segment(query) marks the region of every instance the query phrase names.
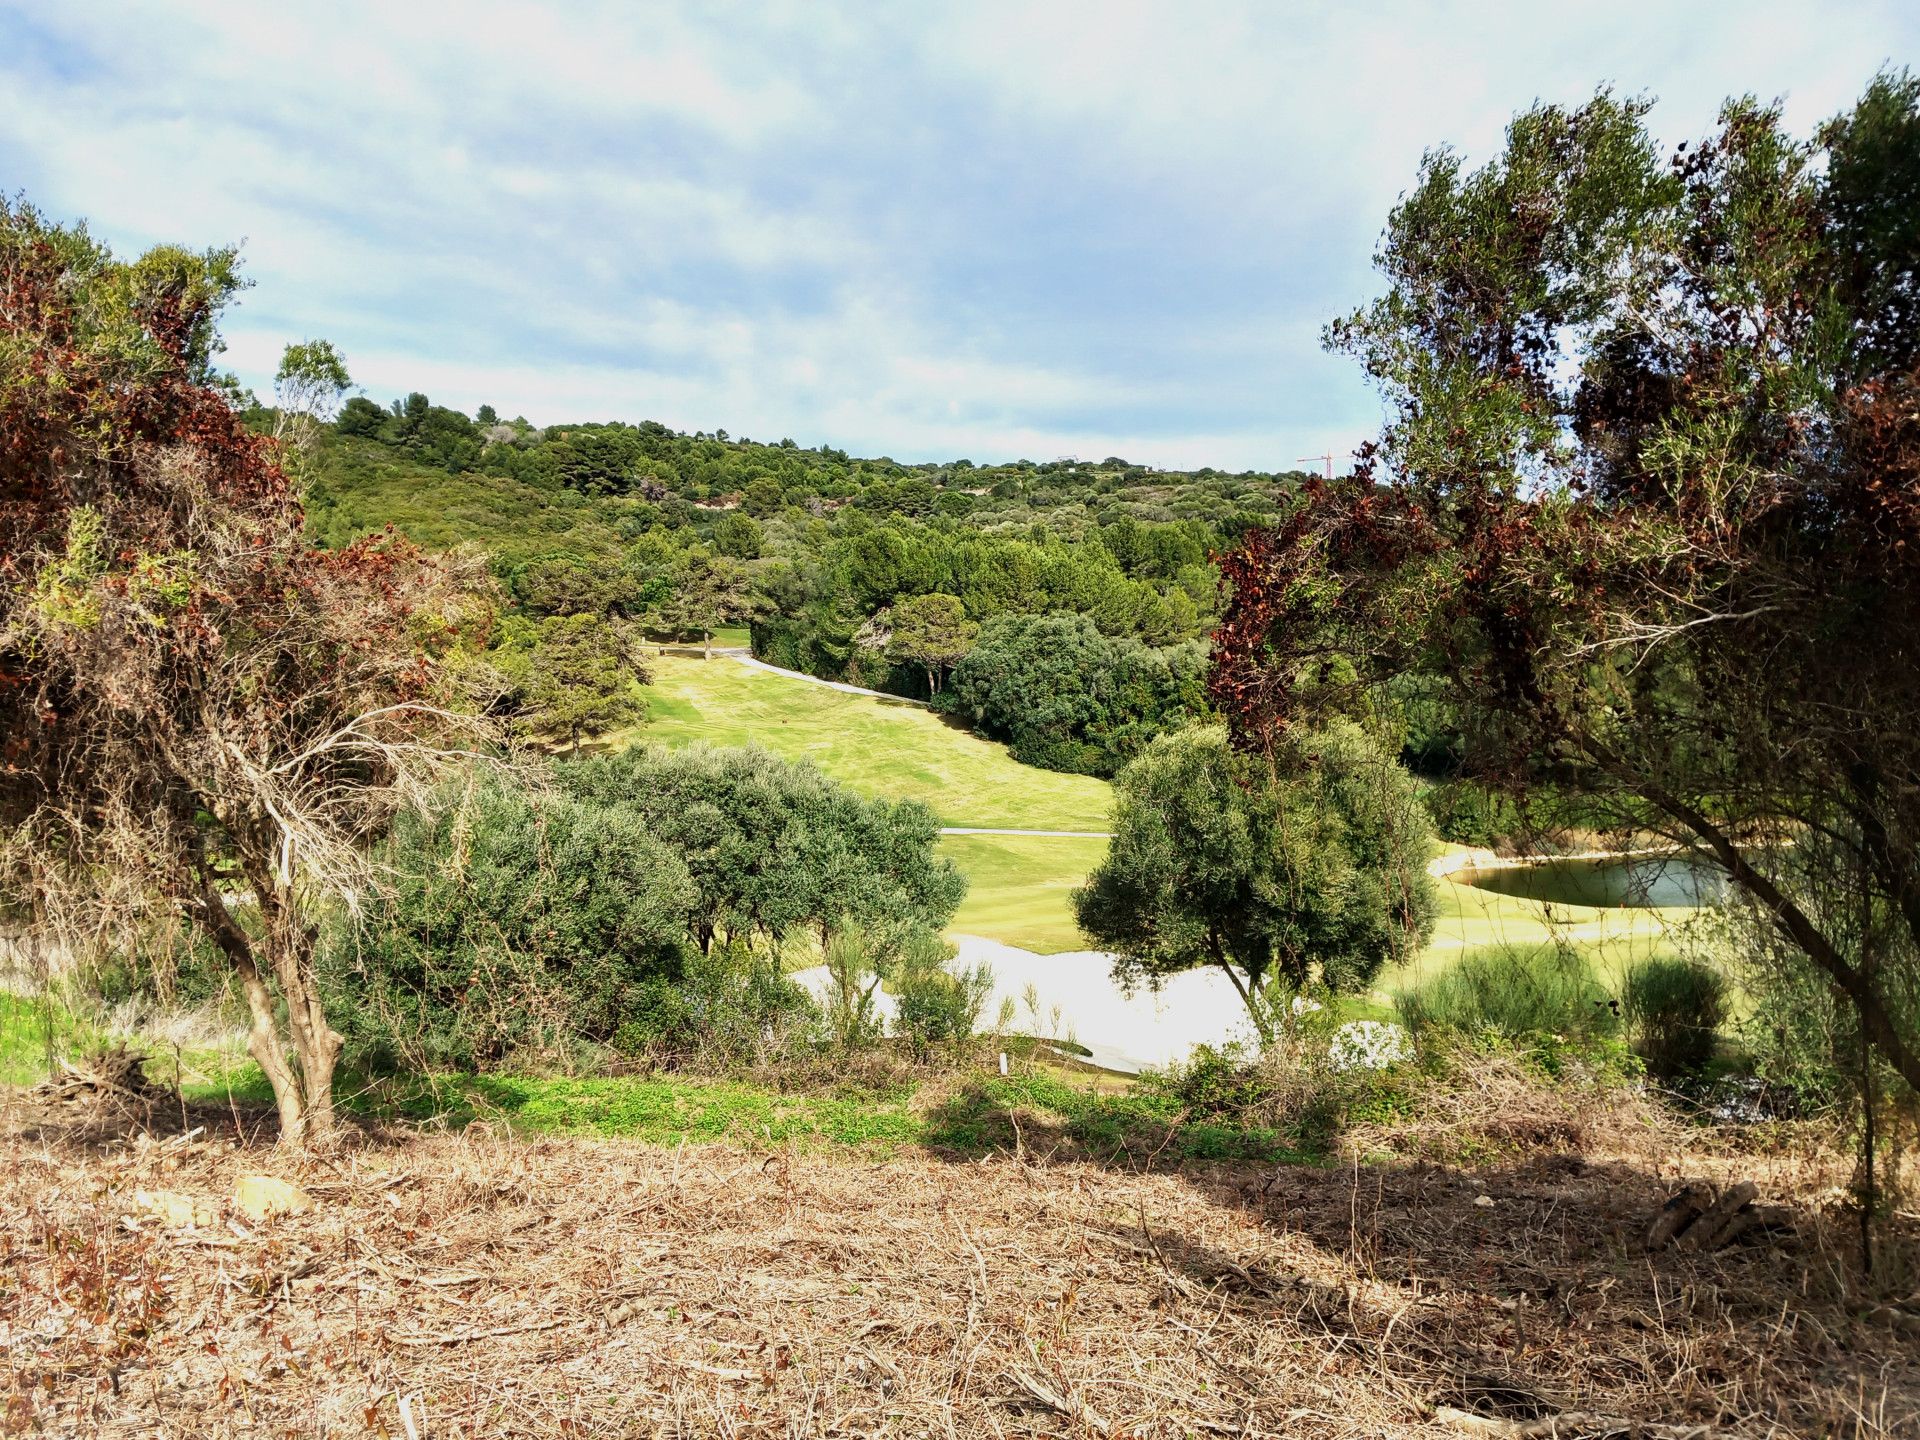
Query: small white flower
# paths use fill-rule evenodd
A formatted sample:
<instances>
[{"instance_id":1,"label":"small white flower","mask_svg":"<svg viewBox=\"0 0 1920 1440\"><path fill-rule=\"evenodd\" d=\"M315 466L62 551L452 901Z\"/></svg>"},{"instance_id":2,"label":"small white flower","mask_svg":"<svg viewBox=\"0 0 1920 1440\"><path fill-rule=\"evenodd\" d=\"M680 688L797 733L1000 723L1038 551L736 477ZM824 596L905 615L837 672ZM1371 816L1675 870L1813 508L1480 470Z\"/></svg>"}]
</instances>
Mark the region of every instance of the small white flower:
<instances>
[{"instance_id":1,"label":"small white flower","mask_svg":"<svg viewBox=\"0 0 1920 1440\"><path fill-rule=\"evenodd\" d=\"M1335 1032L1328 1049L1329 1063L1337 1070L1364 1069L1381 1070L1413 1058L1413 1051L1407 1032L1400 1025L1370 1020L1343 1023Z\"/></svg>"}]
</instances>

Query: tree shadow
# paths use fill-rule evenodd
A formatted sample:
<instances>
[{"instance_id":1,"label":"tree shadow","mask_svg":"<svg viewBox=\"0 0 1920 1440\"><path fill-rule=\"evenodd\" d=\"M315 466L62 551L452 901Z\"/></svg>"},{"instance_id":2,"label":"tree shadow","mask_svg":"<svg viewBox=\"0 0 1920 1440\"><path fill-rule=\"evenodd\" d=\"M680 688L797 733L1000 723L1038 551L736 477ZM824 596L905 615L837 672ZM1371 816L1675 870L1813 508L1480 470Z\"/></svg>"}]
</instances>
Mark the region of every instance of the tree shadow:
<instances>
[{"instance_id":1,"label":"tree shadow","mask_svg":"<svg viewBox=\"0 0 1920 1440\"><path fill-rule=\"evenodd\" d=\"M279 1142L279 1118L273 1106L234 1097L220 1100L184 1099L180 1095L122 1096L90 1101L42 1101L30 1091L15 1091L0 1108L0 1126L11 1136L52 1149L102 1154L141 1140L165 1141L188 1135L247 1148L271 1148Z\"/></svg>"},{"instance_id":2,"label":"tree shadow","mask_svg":"<svg viewBox=\"0 0 1920 1440\"><path fill-rule=\"evenodd\" d=\"M931 1151L960 1164L997 1152L1035 1169L1088 1164L1132 1174L1160 1171L1210 1204L1250 1219L1246 1252L1228 1253L1197 1238L1198 1228L1141 1212L1097 1228L1115 1250L1162 1273L1169 1302L1240 1313L1343 1363L1375 1367L1411 1406L1522 1427L1565 1412L1648 1421L1735 1425L1762 1414L1798 1433L1845 1435L1920 1434L1920 1291L1920 1223L1895 1216L1881 1236L1875 1274L1862 1275L1854 1247L1855 1217L1797 1195L1788 1171L1786 1204L1727 1247L1696 1254L1680 1244L1648 1250L1649 1229L1681 1183L1671 1156L1639 1156L1629 1139L1531 1114L1485 1117L1490 1146L1443 1160L1385 1152L1332 1154L1332 1139L1195 1121L1119 1095L1073 1101L1068 1086L1011 1079L967 1086L927 1115ZM1771 1165L1763 1158L1695 1158L1727 1185ZM1272 1361L1250 1352L1236 1360L1252 1373ZM1555 1433L1614 1434L1603 1426Z\"/></svg>"},{"instance_id":3,"label":"tree shadow","mask_svg":"<svg viewBox=\"0 0 1920 1440\"><path fill-rule=\"evenodd\" d=\"M1475 1168L1429 1163L1207 1167L1181 1172L1208 1199L1258 1217L1259 1246L1249 1255L1230 1255L1146 1214L1108 1227L1110 1243L1163 1272L1168 1292L1208 1308L1248 1315L1378 1373L1417 1407L1518 1425L1581 1413L1583 1425L1552 1433L1609 1435L1606 1418L1736 1427L1761 1415L1798 1433L1841 1435L1915 1434L1920 1423L1920 1349L1890 1322L1850 1262L1832 1217L1807 1207L1786 1207L1784 1221L1710 1254L1646 1247L1649 1224L1670 1194L1672 1182L1644 1164L1554 1151ZM1917 1226L1897 1238L1910 1260L1920 1249Z\"/></svg>"}]
</instances>

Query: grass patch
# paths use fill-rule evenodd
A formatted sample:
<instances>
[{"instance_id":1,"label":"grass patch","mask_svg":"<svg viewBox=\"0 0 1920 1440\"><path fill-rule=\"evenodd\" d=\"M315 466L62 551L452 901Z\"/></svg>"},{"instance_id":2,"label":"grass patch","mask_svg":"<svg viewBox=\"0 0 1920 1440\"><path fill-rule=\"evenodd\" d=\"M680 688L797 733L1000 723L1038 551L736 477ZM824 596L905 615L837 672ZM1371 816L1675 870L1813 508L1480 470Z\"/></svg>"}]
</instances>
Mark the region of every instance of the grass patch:
<instances>
[{"instance_id":1,"label":"grass patch","mask_svg":"<svg viewBox=\"0 0 1920 1440\"><path fill-rule=\"evenodd\" d=\"M1188 1118L1176 1098L1144 1087L1113 1091L1073 1083L1072 1079L1045 1068L1014 1076L990 1076L967 1082L927 1115L922 1140L932 1147L965 1155L1013 1149L1042 1157L1052 1154L1083 1155L1104 1163L1213 1161L1300 1162L1316 1158L1282 1131Z\"/></svg>"},{"instance_id":2,"label":"grass patch","mask_svg":"<svg viewBox=\"0 0 1920 1440\"><path fill-rule=\"evenodd\" d=\"M926 801L945 825L1105 831L1112 793L1104 780L1041 770L1014 761L1004 746L979 737L919 707L840 692L804 680L756 670L727 659L706 661L668 654L656 661L654 683L647 689L651 719L614 737L615 744L650 740L677 746L703 741L726 746L759 745L788 759L810 760L828 774L865 794Z\"/></svg>"},{"instance_id":3,"label":"grass patch","mask_svg":"<svg viewBox=\"0 0 1920 1440\"><path fill-rule=\"evenodd\" d=\"M1088 945L1073 916L1069 895L1103 859L1109 842L1103 839L1013 836L943 836L939 848L968 876L969 891L948 927L953 932L976 935L1044 954L1087 949Z\"/></svg>"},{"instance_id":4,"label":"grass patch","mask_svg":"<svg viewBox=\"0 0 1920 1440\"><path fill-rule=\"evenodd\" d=\"M0 992L0 1083L29 1087L47 1078L49 1033L55 1058L73 1059L99 1038L96 1032L64 1007L50 1004L40 997Z\"/></svg>"},{"instance_id":5,"label":"grass patch","mask_svg":"<svg viewBox=\"0 0 1920 1440\"><path fill-rule=\"evenodd\" d=\"M816 1094L780 1093L742 1082L671 1077L555 1078L463 1075L366 1090L354 1102L417 1120L434 1119L456 1126L495 1116L524 1133L584 1134L661 1143L728 1141L744 1145L804 1142L887 1148L913 1143L921 1137L921 1122L911 1109L912 1092Z\"/></svg>"},{"instance_id":6,"label":"grass patch","mask_svg":"<svg viewBox=\"0 0 1920 1440\"><path fill-rule=\"evenodd\" d=\"M1436 977L1400 994L1395 1001L1402 1020L1416 1036L1437 1030L1469 1035L1493 1034L1514 1041L1540 1035L1598 1035L1618 1029L1617 1005L1586 957L1577 950L1548 947L1503 947L1468 954Z\"/></svg>"}]
</instances>

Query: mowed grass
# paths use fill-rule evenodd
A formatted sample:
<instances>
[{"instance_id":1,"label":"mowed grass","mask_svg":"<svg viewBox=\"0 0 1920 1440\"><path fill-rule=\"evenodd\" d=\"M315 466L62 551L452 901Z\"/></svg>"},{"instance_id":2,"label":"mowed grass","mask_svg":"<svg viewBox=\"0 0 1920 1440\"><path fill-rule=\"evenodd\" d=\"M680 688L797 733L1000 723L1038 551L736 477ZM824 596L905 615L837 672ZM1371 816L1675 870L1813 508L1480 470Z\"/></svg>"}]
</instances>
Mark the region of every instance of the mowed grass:
<instances>
[{"instance_id":1,"label":"mowed grass","mask_svg":"<svg viewBox=\"0 0 1920 1440\"><path fill-rule=\"evenodd\" d=\"M944 836L940 848L969 878L968 894L948 927L953 932L979 936L1043 954L1087 949L1089 944L1074 921L1069 895L1103 859L1108 842L1103 839L1013 836Z\"/></svg>"},{"instance_id":2,"label":"mowed grass","mask_svg":"<svg viewBox=\"0 0 1920 1440\"><path fill-rule=\"evenodd\" d=\"M916 706L842 692L717 658L711 662L669 654L656 661L650 720L615 737L616 745L641 741L761 746L789 758L807 759L863 793L928 802L944 825L1049 830L1106 830L1110 822L1111 786L1097 779L1057 774L1014 762L1003 746L982 739ZM1671 950L1669 927L1690 915L1689 910L1553 906L1439 879L1440 916L1433 941L1415 961L1382 974L1374 988L1379 998L1429 977L1475 949L1549 946L1557 936L1585 953L1605 980L1615 984L1632 963ZM949 928L1042 953L1084 949L1088 943L1075 925L1068 897L1106 853L1102 839L1026 836L945 836L941 848L969 878L969 892ZM1442 844L1437 855L1460 848Z\"/></svg>"},{"instance_id":3,"label":"mowed grass","mask_svg":"<svg viewBox=\"0 0 1920 1440\"><path fill-rule=\"evenodd\" d=\"M668 654L655 661L649 720L614 737L615 745L651 740L678 747L700 741L729 746L757 745L788 758L810 760L829 775L869 795L923 800L947 826L1105 831L1112 787L1096 778L1059 774L1020 764L999 744L980 738L918 706L840 692L803 680L756 670L722 657L709 661Z\"/></svg>"},{"instance_id":4,"label":"mowed grass","mask_svg":"<svg viewBox=\"0 0 1920 1440\"><path fill-rule=\"evenodd\" d=\"M1590 907L1537 901L1477 888L1445 876L1435 881L1440 910L1432 941L1413 962L1382 972L1373 988L1382 997L1431 979L1465 955L1477 951L1506 949L1535 950L1563 942L1583 953L1603 983L1617 988L1633 963L1673 950L1672 929L1698 912L1685 908ZM1444 844L1442 854L1463 848Z\"/></svg>"}]
</instances>

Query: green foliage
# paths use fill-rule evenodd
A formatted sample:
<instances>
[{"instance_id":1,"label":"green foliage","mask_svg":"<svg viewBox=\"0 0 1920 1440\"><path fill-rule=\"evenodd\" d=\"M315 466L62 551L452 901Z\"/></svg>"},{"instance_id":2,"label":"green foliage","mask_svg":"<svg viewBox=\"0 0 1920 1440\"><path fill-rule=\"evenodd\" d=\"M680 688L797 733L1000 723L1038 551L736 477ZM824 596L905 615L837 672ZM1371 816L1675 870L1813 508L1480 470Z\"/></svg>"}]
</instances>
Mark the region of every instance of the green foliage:
<instances>
[{"instance_id":1,"label":"green foliage","mask_svg":"<svg viewBox=\"0 0 1920 1440\"><path fill-rule=\"evenodd\" d=\"M708 644L715 630L750 618L754 608L751 573L740 560L723 555L713 556L693 555L672 596L660 607L661 620L674 630L699 634Z\"/></svg>"},{"instance_id":2,"label":"green foliage","mask_svg":"<svg viewBox=\"0 0 1920 1440\"><path fill-rule=\"evenodd\" d=\"M1432 979L1394 997L1402 1022L1423 1043L1443 1031L1465 1036L1491 1035L1514 1041L1538 1040L1543 1037L1603 1037L1618 1029L1618 1006L1583 955L1573 947L1548 946L1530 948L1502 947L1467 954Z\"/></svg>"},{"instance_id":3,"label":"green foliage","mask_svg":"<svg viewBox=\"0 0 1920 1440\"><path fill-rule=\"evenodd\" d=\"M856 928L873 956L885 964L915 933L940 930L964 895L965 879L937 853L938 821L923 803L864 798L809 765L783 761L764 750L641 747L560 767L556 781L572 797L635 814L684 861L694 883L686 924L702 950L721 937L777 944L796 934L829 939L841 929Z\"/></svg>"},{"instance_id":4,"label":"green foliage","mask_svg":"<svg viewBox=\"0 0 1920 1440\"><path fill-rule=\"evenodd\" d=\"M907 599L894 606L890 614L891 636L886 650L890 657L924 667L930 692L937 695L947 672L970 652L980 628L966 617L963 603L956 597L936 591Z\"/></svg>"},{"instance_id":5,"label":"green foliage","mask_svg":"<svg viewBox=\"0 0 1920 1440\"><path fill-rule=\"evenodd\" d=\"M342 917L329 932L322 971L343 1031L360 1063L419 1070L570 1064L578 1043L608 1044L657 1016L656 1030L670 1029L687 950L686 921L697 894L686 864L629 809L583 802L565 794L530 794L480 779L448 792L432 814L403 816L385 852L393 882L358 925Z\"/></svg>"},{"instance_id":6,"label":"green foliage","mask_svg":"<svg viewBox=\"0 0 1920 1440\"><path fill-rule=\"evenodd\" d=\"M895 1001L898 1030L923 1058L937 1051L956 1048L971 1040L993 986L992 970L982 962L957 973L949 968L956 949L931 933L905 947L892 975L889 987Z\"/></svg>"},{"instance_id":7,"label":"green foliage","mask_svg":"<svg viewBox=\"0 0 1920 1440\"><path fill-rule=\"evenodd\" d=\"M1620 996L1622 1011L1637 1050L1652 1073L1667 1080L1698 1074L1714 1057L1720 1027L1729 1016L1728 983L1719 971L1694 961L1669 957L1658 957L1635 964L1625 975Z\"/></svg>"},{"instance_id":8,"label":"green foliage","mask_svg":"<svg viewBox=\"0 0 1920 1440\"><path fill-rule=\"evenodd\" d=\"M565 737L576 754L583 735L603 733L644 717L647 707L638 687L649 679L637 643L621 622L586 613L547 616L535 623L516 619L503 628L503 643L492 653L497 667L512 683L521 727L538 736Z\"/></svg>"},{"instance_id":9,"label":"green foliage","mask_svg":"<svg viewBox=\"0 0 1920 1440\"><path fill-rule=\"evenodd\" d=\"M1438 905L1425 865L1431 833L1409 777L1381 747L1347 721L1307 736L1275 764L1234 750L1220 728L1191 729L1161 737L1116 779L1115 834L1108 856L1073 899L1080 926L1096 942L1117 952L1116 977L1146 981L1203 965L1219 965L1235 981L1263 1038L1277 1034L1284 1000L1315 980L1333 992L1364 989L1383 966L1414 953L1431 933Z\"/></svg>"},{"instance_id":10,"label":"green foliage","mask_svg":"<svg viewBox=\"0 0 1920 1440\"><path fill-rule=\"evenodd\" d=\"M986 734L1008 741L1016 760L1054 770L1109 776L1145 748L1157 733L1204 715L1205 649L1195 642L1157 651L1133 639L1109 639L1087 615L1060 611L1044 615L1003 614L985 623L975 645L954 670L947 706Z\"/></svg>"},{"instance_id":11,"label":"green foliage","mask_svg":"<svg viewBox=\"0 0 1920 1440\"><path fill-rule=\"evenodd\" d=\"M1356 1067L1343 1071L1326 1064L1327 1035L1334 1027L1329 1023L1263 1054L1251 1056L1237 1047L1198 1046L1185 1062L1141 1076L1140 1091L1172 1105L1191 1120L1256 1133L1284 1133L1297 1148L1311 1154L1329 1154L1342 1130L1352 1122L1381 1120L1408 1108L1419 1076L1401 1071Z\"/></svg>"},{"instance_id":12,"label":"green foliage","mask_svg":"<svg viewBox=\"0 0 1920 1440\"><path fill-rule=\"evenodd\" d=\"M275 375L276 389L283 409L294 407L319 419L331 418L327 413L337 398L353 384L345 359L330 342L322 339L294 343L287 346Z\"/></svg>"},{"instance_id":13,"label":"green foliage","mask_svg":"<svg viewBox=\"0 0 1920 1440\"><path fill-rule=\"evenodd\" d=\"M65 555L42 569L35 586L35 604L50 621L85 629L99 623L101 616L100 598L92 588L107 572L105 523L100 512L92 507L75 506L68 515Z\"/></svg>"},{"instance_id":14,"label":"green foliage","mask_svg":"<svg viewBox=\"0 0 1920 1440\"><path fill-rule=\"evenodd\" d=\"M760 525L749 514L736 510L727 513L714 527L713 542L720 555L749 560L759 558L764 544L764 534Z\"/></svg>"},{"instance_id":15,"label":"green foliage","mask_svg":"<svg viewBox=\"0 0 1920 1440\"><path fill-rule=\"evenodd\" d=\"M1364 474L1327 485L1279 525L1221 562L1232 588L1212 691L1243 743L1260 749L1314 708L1348 708L1395 677L1432 666L1477 728L1465 735L1469 773L1541 779L1606 803L1622 830L1645 816L1718 858L1733 882L1852 1005L1868 1044L1920 1090L1920 791L1902 779L1920 771L1920 669L1895 637L1919 631L1920 415L1920 229L1912 201L1920 176L1920 78L1886 71L1847 111L1809 136L1791 132L1780 104L1731 98L1707 134L1668 153L1645 125L1650 101L1601 92L1577 108L1540 104L1515 117L1497 154L1476 168L1445 147L1427 151L1417 181L1392 212L1377 258L1386 293L1327 332L1379 385L1392 413Z\"/></svg>"}]
</instances>

